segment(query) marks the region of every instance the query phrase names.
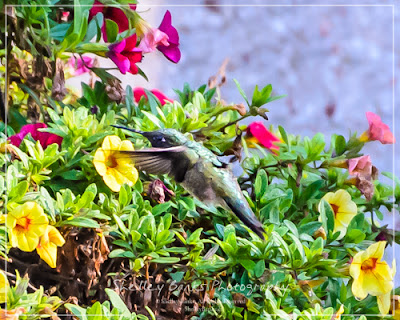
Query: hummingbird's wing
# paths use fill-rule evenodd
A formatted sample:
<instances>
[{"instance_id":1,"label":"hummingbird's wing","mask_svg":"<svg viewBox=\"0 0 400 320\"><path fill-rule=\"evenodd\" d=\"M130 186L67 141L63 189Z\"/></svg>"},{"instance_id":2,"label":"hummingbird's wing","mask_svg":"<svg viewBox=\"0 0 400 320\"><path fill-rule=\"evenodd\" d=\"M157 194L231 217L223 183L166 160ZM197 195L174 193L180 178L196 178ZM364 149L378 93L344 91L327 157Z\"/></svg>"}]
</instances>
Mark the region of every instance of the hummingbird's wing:
<instances>
[{"instance_id":1,"label":"hummingbird's wing","mask_svg":"<svg viewBox=\"0 0 400 320\"><path fill-rule=\"evenodd\" d=\"M190 159L186 156L185 151L188 149L184 146L175 146L177 147L165 148L155 148L131 151L118 151L116 154L118 158L122 158L126 157L130 158L138 169L151 174L167 174L173 177L178 182L182 182L186 172L190 164Z\"/></svg>"}]
</instances>

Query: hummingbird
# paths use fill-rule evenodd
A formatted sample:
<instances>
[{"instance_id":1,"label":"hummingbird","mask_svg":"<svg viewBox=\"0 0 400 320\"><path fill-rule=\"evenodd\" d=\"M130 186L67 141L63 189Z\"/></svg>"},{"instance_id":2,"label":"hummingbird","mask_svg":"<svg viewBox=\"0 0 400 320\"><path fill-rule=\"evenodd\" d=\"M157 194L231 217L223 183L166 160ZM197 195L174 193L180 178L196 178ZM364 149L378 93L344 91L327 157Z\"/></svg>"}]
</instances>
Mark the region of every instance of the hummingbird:
<instances>
[{"instance_id":1,"label":"hummingbird","mask_svg":"<svg viewBox=\"0 0 400 320\"><path fill-rule=\"evenodd\" d=\"M137 168L150 174L166 174L171 177L178 183L184 187L190 194L198 199L207 206L212 208L221 207L232 211L242 222L262 239L264 239L264 228L260 221L256 218L241 190L236 178L233 174L228 164L221 162L216 155L200 143L190 140L182 133L174 129L161 129L154 131L141 131L121 126L113 125L113 127L127 130L141 135L148 139L153 148L131 151L119 151L117 155L124 157L129 157L135 164Z\"/></svg>"}]
</instances>

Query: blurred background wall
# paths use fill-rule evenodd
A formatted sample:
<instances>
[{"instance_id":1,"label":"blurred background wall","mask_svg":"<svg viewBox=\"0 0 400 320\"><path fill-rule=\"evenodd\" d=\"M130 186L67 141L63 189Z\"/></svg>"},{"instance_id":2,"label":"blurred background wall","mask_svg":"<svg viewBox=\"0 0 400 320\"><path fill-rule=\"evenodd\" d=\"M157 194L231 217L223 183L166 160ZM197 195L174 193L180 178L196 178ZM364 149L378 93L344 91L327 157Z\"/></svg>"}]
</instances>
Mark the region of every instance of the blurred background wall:
<instances>
[{"instance_id":1,"label":"blurred background wall","mask_svg":"<svg viewBox=\"0 0 400 320\"><path fill-rule=\"evenodd\" d=\"M350 132L356 131L360 134L368 128L365 112L370 111L377 113L393 129L396 122L395 135L400 142L399 112L393 113L393 87L399 92L400 47L397 43L400 35L398 30L395 39L395 46L393 50L393 11L395 15L395 23L399 26L399 7L389 6L397 2L388 0L370 1L331 1L336 5L327 5L325 1L242 1L243 6L236 6L240 2L232 0L162 1L147 1L137 9L157 28L166 10L171 10L173 24L179 32L182 60L176 65L165 59L161 53L148 55L140 66L151 80L147 82L137 76L126 75L122 78L125 85L142 86L149 89L157 88L174 98L173 88L182 89L185 81L193 87L197 87L207 82L210 76L215 74L224 59L229 58L227 69L227 83L222 88L222 98L228 102L243 102L232 79L237 79L250 97L255 85L263 86L272 83L275 94L287 94L285 98L268 105L270 121L265 124L281 125L292 134L312 135L322 131L328 138L331 133L343 134L347 138ZM399 148L395 148L395 158L393 158L393 146L372 142L364 150L371 155L373 163L382 171L395 171L399 177ZM387 213L385 223L400 229L399 216L395 222L392 213ZM396 246L397 257L400 249ZM393 62L395 70L395 78L393 74Z\"/></svg>"}]
</instances>

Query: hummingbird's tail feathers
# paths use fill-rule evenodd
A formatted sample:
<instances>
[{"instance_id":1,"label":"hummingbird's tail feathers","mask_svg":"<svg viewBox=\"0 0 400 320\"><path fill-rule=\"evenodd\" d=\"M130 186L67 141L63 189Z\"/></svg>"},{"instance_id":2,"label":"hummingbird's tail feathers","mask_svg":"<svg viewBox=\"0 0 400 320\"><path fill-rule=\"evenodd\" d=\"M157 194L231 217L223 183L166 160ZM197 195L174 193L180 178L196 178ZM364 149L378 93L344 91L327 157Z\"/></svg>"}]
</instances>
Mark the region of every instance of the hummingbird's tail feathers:
<instances>
[{"instance_id":1,"label":"hummingbird's tail feathers","mask_svg":"<svg viewBox=\"0 0 400 320\"><path fill-rule=\"evenodd\" d=\"M228 206L241 221L249 228L254 232L263 240L265 240L264 235L265 231L262 224L256 217L249 207L247 203L242 203L246 199L241 199L229 197L222 197Z\"/></svg>"}]
</instances>

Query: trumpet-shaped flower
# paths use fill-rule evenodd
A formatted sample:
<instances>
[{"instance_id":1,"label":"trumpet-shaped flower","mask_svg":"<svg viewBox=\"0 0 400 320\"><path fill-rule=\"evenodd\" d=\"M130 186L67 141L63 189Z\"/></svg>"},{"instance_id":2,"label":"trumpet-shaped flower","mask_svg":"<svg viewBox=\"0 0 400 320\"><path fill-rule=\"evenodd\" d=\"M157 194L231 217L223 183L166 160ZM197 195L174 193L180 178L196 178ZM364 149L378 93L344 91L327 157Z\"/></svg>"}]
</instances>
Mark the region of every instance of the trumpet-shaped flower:
<instances>
[{"instance_id":1,"label":"trumpet-shaped flower","mask_svg":"<svg viewBox=\"0 0 400 320\"><path fill-rule=\"evenodd\" d=\"M276 151L280 148L273 143L282 141L266 128L262 122L252 122L247 128L246 142L249 142L249 146L251 147L255 144L261 144L266 148L272 151Z\"/></svg>"},{"instance_id":2,"label":"trumpet-shaped flower","mask_svg":"<svg viewBox=\"0 0 400 320\"><path fill-rule=\"evenodd\" d=\"M65 242L64 238L62 236L57 229L53 226L48 225L48 226L44 234L40 238L38 246L36 248L37 252L42 260L43 260L52 268L56 268L57 256L57 246L63 246Z\"/></svg>"},{"instance_id":3,"label":"trumpet-shaped flower","mask_svg":"<svg viewBox=\"0 0 400 320\"><path fill-rule=\"evenodd\" d=\"M372 164L371 159L369 155L365 155L357 158L349 159L348 162L348 166L349 174L354 175L359 175L367 177L370 177L372 173Z\"/></svg>"},{"instance_id":4,"label":"trumpet-shaped flower","mask_svg":"<svg viewBox=\"0 0 400 320\"><path fill-rule=\"evenodd\" d=\"M171 13L167 10L159 27L158 30L162 32L168 36L168 45L165 45L163 41L159 44L158 44L157 48L160 52L164 54L164 56L172 62L176 63L180 62L181 54L179 47L179 35L176 29L172 26L172 22Z\"/></svg>"},{"instance_id":5,"label":"trumpet-shaped flower","mask_svg":"<svg viewBox=\"0 0 400 320\"><path fill-rule=\"evenodd\" d=\"M112 191L119 192L122 185L125 183L132 187L135 184L138 178L138 172L129 158L118 156L118 151L133 151L134 149L133 144L127 140L122 141L118 136L112 135L114 136L108 136L103 140L102 147L96 150L93 162L98 173L102 176L105 183Z\"/></svg>"},{"instance_id":6,"label":"trumpet-shaped flower","mask_svg":"<svg viewBox=\"0 0 400 320\"><path fill-rule=\"evenodd\" d=\"M168 102L172 102L174 101L170 99L160 91L156 89L151 90L149 91L154 94L160 102L162 106L166 104ZM147 95L145 91L142 87L137 87L133 89L134 98L137 103L140 101L141 97L145 97L146 101L147 99Z\"/></svg>"},{"instance_id":7,"label":"trumpet-shaped flower","mask_svg":"<svg viewBox=\"0 0 400 320\"><path fill-rule=\"evenodd\" d=\"M3 271L0 270L0 303L3 303L7 301L7 294L9 286L9 283L7 278Z\"/></svg>"},{"instance_id":8,"label":"trumpet-shaped flower","mask_svg":"<svg viewBox=\"0 0 400 320\"><path fill-rule=\"evenodd\" d=\"M7 214L6 224L8 231L11 247L17 247L23 251L33 251L38 245L40 236L44 234L48 225L48 219L40 205L31 201L19 206Z\"/></svg>"},{"instance_id":9,"label":"trumpet-shaped flower","mask_svg":"<svg viewBox=\"0 0 400 320\"><path fill-rule=\"evenodd\" d=\"M360 141L364 142L377 140L384 144L391 144L395 143L395 138L390 130L389 126L382 122L379 116L371 112L366 112L366 116L369 124L369 129L363 133L360 137Z\"/></svg>"},{"instance_id":10,"label":"trumpet-shaped flower","mask_svg":"<svg viewBox=\"0 0 400 320\"><path fill-rule=\"evenodd\" d=\"M136 35L132 35L132 36L122 40L121 42L113 44L109 46L109 51L107 54L110 59L115 63L121 72L121 73L126 74L127 71L133 74L138 74L138 67L134 64L142 60L142 52L136 47L136 43L137 39Z\"/></svg>"},{"instance_id":11,"label":"trumpet-shaped flower","mask_svg":"<svg viewBox=\"0 0 400 320\"><path fill-rule=\"evenodd\" d=\"M335 192L336 193L330 192L328 193L322 198L327 201L331 207L334 214L334 228L333 233L340 232L338 239L340 239L344 237L346 233L348 225L357 213L357 208L356 204L352 201L349 193L342 189Z\"/></svg>"},{"instance_id":12,"label":"trumpet-shaped flower","mask_svg":"<svg viewBox=\"0 0 400 320\"><path fill-rule=\"evenodd\" d=\"M382 260L386 243L386 241L380 241L368 247L367 250L358 252L354 257L349 270L350 274L353 279L352 290L353 294L356 298L361 300L367 297L367 295L377 296L378 306L381 314L387 314L390 307L390 292L393 287L393 279L395 271L394 263L392 271L388 264Z\"/></svg>"},{"instance_id":13,"label":"trumpet-shaped flower","mask_svg":"<svg viewBox=\"0 0 400 320\"><path fill-rule=\"evenodd\" d=\"M14 135L9 138L10 143L18 147L21 143L25 136L30 133L33 139L40 142L44 149L50 145L54 143L61 145L63 138L57 135L51 133L38 131L38 129L47 128L47 125L43 123L32 124L24 125L21 129L19 133Z\"/></svg>"},{"instance_id":14,"label":"trumpet-shaped flower","mask_svg":"<svg viewBox=\"0 0 400 320\"><path fill-rule=\"evenodd\" d=\"M144 35L138 47L138 49L142 51L144 53L148 53L152 52L156 49L158 45L169 46L168 38L167 34L155 28L150 28Z\"/></svg>"}]
</instances>

